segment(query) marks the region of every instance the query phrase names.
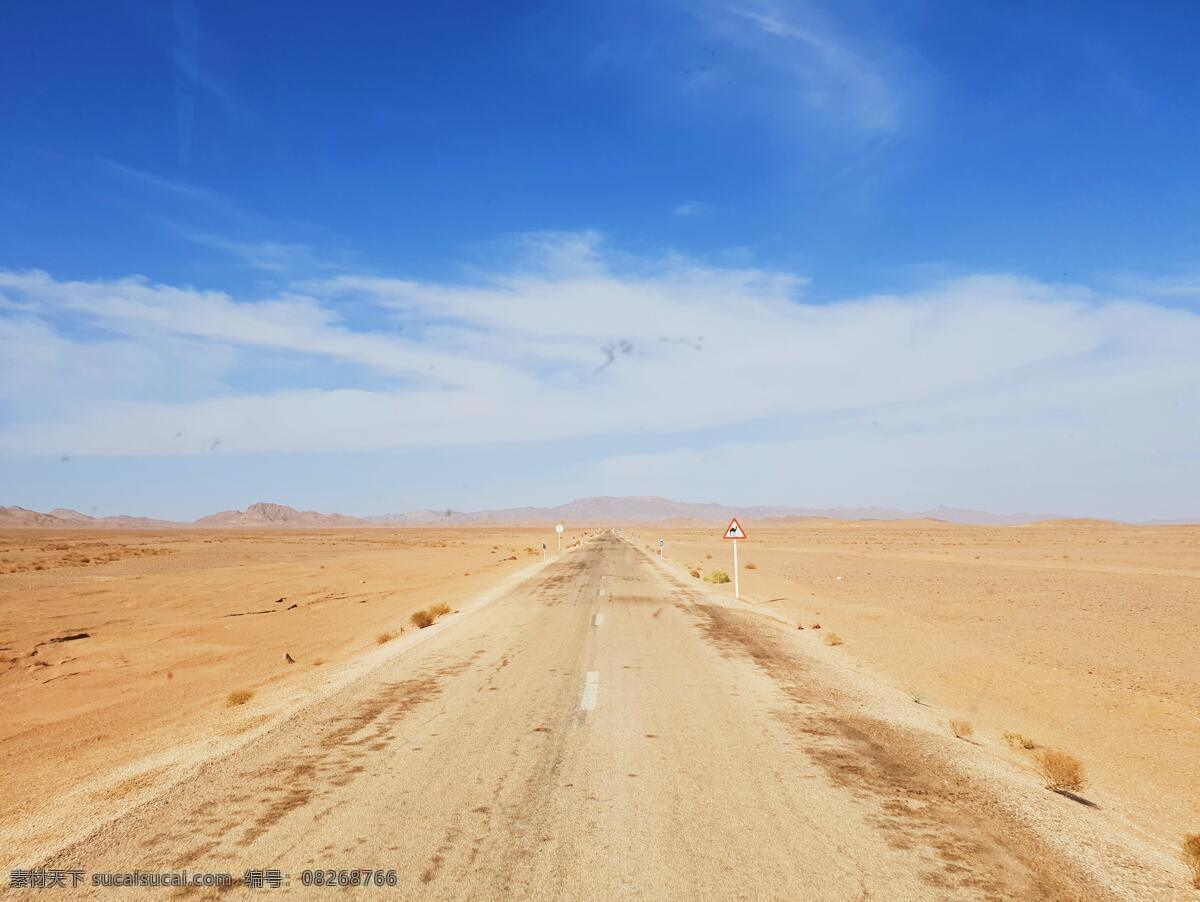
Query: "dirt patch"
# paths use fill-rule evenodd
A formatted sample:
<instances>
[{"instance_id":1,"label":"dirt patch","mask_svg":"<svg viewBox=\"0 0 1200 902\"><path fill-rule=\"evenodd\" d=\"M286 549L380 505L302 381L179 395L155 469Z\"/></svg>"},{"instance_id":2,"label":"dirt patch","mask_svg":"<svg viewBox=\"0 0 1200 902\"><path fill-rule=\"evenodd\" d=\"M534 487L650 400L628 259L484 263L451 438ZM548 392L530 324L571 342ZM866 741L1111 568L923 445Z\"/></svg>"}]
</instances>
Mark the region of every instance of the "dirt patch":
<instances>
[{"instance_id":1,"label":"dirt patch","mask_svg":"<svg viewBox=\"0 0 1200 902\"><path fill-rule=\"evenodd\" d=\"M840 786L876 806L872 821L896 848L926 847L939 865L921 876L931 885L949 892L974 892L990 899L1096 900L1114 897L1014 821L985 787L966 783L961 774L934 758L921 738L901 728L865 716L845 713L846 701L833 690L817 682L810 667L788 650L774 624L753 615L713 605L696 605L690 608L705 637L724 655L749 657L778 684L791 703L777 715L796 736L807 754Z\"/></svg>"}]
</instances>

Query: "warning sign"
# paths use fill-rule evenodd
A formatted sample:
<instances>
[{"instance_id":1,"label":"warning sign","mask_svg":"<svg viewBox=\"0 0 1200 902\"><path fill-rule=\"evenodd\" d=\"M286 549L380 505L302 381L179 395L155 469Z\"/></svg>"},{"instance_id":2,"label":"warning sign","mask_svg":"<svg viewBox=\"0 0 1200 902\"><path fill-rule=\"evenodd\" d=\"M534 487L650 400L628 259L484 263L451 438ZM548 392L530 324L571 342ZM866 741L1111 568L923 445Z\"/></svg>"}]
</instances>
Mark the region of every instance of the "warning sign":
<instances>
[{"instance_id":1,"label":"warning sign","mask_svg":"<svg viewBox=\"0 0 1200 902\"><path fill-rule=\"evenodd\" d=\"M745 533L736 518L732 518L724 534L723 538L728 539L741 540L747 537Z\"/></svg>"}]
</instances>

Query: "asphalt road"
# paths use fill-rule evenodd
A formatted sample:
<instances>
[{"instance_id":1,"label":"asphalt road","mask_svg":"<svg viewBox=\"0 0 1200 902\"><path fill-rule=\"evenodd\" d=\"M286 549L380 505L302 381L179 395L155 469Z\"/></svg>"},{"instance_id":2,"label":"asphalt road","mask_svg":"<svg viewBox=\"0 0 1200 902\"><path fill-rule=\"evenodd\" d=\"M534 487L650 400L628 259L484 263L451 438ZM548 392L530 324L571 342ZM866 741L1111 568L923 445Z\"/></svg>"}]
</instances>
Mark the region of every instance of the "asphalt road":
<instances>
[{"instance_id":1,"label":"asphalt road","mask_svg":"<svg viewBox=\"0 0 1200 902\"><path fill-rule=\"evenodd\" d=\"M131 811L103 830L55 856L54 863L97 871L155 867L228 871L279 868L296 896L320 899L343 891L301 887L303 869L396 869L396 888L350 890L364 897L456 899L757 899L1094 898L1062 864L960 787L949 787L934 766L872 734L831 693L811 684L796 635L781 623L714 603L658 566L649 555L611 533L578 547L479 610L451 616L442 628L325 700L307 706L240 750L205 765L167 798Z\"/></svg>"}]
</instances>

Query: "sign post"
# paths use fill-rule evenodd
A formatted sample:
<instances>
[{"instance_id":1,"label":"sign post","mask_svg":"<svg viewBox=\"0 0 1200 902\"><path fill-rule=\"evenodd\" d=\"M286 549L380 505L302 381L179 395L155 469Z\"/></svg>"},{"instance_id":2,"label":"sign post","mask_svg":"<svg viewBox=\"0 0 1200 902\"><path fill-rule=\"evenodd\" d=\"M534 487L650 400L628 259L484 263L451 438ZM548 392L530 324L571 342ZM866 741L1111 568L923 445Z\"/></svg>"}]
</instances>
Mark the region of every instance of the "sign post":
<instances>
[{"instance_id":1,"label":"sign post","mask_svg":"<svg viewBox=\"0 0 1200 902\"><path fill-rule=\"evenodd\" d=\"M736 518L732 518L723 536L724 539L733 540L733 577L735 593L735 599L740 599L738 559L738 541L746 539L746 535Z\"/></svg>"},{"instance_id":2,"label":"sign post","mask_svg":"<svg viewBox=\"0 0 1200 902\"><path fill-rule=\"evenodd\" d=\"M659 553L660 561L663 557L664 551L665 539L664 538L660 538L658 543L659 547Z\"/></svg>"},{"instance_id":3,"label":"sign post","mask_svg":"<svg viewBox=\"0 0 1200 902\"><path fill-rule=\"evenodd\" d=\"M543 558L544 563L547 558L547 543L543 542L542 544Z\"/></svg>"},{"instance_id":4,"label":"sign post","mask_svg":"<svg viewBox=\"0 0 1200 902\"><path fill-rule=\"evenodd\" d=\"M562 523L556 525L555 529L557 536L557 552L561 554L561 537L564 531L564 527Z\"/></svg>"}]
</instances>

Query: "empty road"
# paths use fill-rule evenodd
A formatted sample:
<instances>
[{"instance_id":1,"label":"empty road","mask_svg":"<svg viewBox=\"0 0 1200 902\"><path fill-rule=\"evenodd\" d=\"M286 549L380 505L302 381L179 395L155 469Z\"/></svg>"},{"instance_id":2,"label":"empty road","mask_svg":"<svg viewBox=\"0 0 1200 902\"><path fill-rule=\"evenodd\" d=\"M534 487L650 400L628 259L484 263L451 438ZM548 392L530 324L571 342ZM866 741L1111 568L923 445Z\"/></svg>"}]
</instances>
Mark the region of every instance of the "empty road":
<instances>
[{"instance_id":1,"label":"empty road","mask_svg":"<svg viewBox=\"0 0 1200 902\"><path fill-rule=\"evenodd\" d=\"M454 615L430 634L327 698L302 705L265 735L205 765L167 796L127 813L111 825L42 863L92 871L182 868L240 873L247 868L279 868L294 894L316 899L346 891L301 887L303 869L395 868L397 887L349 890L360 896L436 899L846 899L1105 898L1105 894L992 805L986 792L961 783L921 748L858 712L834 687L822 684L812 648L794 628L706 597L699 583L682 583L640 548L607 532L572 550L479 609Z\"/></svg>"}]
</instances>

